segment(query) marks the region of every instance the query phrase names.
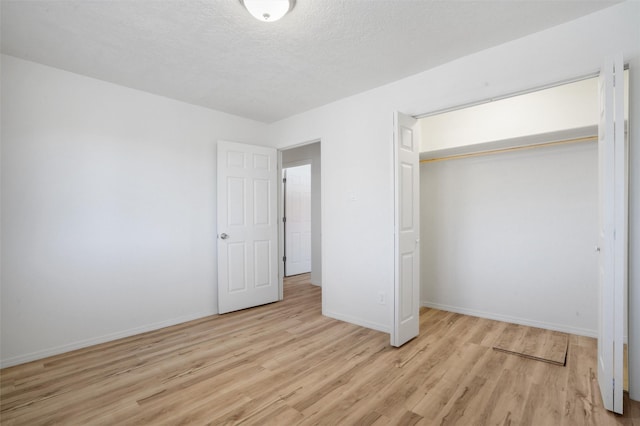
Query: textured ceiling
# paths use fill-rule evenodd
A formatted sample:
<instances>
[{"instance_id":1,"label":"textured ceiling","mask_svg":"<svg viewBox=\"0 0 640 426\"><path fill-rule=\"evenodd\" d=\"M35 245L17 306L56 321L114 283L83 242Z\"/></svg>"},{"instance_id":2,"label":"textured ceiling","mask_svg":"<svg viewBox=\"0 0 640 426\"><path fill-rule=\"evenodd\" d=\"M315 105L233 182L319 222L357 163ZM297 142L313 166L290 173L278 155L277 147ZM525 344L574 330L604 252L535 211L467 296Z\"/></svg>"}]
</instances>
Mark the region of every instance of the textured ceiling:
<instances>
[{"instance_id":1,"label":"textured ceiling","mask_svg":"<svg viewBox=\"0 0 640 426\"><path fill-rule=\"evenodd\" d=\"M297 0L294 10L277 23L264 23L256 20L235 0L45 0L1 0L1 46L4 53L107 81L265 122L272 122L425 70L459 57L545 29L612 5L618 1L520 0L516 1L348 0Z\"/></svg>"}]
</instances>

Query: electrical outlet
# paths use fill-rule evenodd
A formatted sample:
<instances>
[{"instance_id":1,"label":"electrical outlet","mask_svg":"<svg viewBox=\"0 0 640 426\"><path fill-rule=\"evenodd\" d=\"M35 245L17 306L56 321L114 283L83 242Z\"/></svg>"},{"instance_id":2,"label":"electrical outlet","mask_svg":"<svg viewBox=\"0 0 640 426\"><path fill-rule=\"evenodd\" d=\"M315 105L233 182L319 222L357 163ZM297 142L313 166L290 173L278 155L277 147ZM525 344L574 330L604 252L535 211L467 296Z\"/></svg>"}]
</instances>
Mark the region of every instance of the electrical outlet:
<instances>
[{"instance_id":1,"label":"electrical outlet","mask_svg":"<svg viewBox=\"0 0 640 426\"><path fill-rule=\"evenodd\" d=\"M386 303L385 298L385 293L380 291L378 300L379 304L384 305Z\"/></svg>"}]
</instances>

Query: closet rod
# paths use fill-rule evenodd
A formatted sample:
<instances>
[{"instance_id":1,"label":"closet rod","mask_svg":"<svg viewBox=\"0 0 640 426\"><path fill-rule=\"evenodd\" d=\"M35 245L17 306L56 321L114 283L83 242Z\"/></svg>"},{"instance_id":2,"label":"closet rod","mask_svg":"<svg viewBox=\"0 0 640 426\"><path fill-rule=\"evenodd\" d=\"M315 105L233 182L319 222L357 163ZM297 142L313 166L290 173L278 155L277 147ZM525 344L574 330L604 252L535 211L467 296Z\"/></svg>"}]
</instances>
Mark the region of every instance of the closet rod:
<instances>
[{"instance_id":1,"label":"closet rod","mask_svg":"<svg viewBox=\"0 0 640 426\"><path fill-rule=\"evenodd\" d=\"M511 152L537 148L547 147L567 144L583 142L597 141L598 137L596 136L591 136L587 137L584 137L551 142L506 148L483 151L465 154L459 154L429 159L420 160L420 163L427 163L458 159L482 156L500 153Z\"/></svg>"}]
</instances>

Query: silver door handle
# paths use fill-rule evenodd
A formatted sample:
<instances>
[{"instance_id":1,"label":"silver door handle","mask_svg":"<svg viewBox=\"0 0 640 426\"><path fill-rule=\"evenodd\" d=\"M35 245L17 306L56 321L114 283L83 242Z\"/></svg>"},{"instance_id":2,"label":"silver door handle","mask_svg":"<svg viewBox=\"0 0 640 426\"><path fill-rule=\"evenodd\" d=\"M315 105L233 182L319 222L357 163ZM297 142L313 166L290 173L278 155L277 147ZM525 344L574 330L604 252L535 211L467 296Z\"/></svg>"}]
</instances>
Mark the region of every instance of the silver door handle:
<instances>
[{"instance_id":1,"label":"silver door handle","mask_svg":"<svg viewBox=\"0 0 640 426\"><path fill-rule=\"evenodd\" d=\"M222 233L221 235L220 233L220 238L223 239L223 240L228 238L228 235L226 233Z\"/></svg>"}]
</instances>

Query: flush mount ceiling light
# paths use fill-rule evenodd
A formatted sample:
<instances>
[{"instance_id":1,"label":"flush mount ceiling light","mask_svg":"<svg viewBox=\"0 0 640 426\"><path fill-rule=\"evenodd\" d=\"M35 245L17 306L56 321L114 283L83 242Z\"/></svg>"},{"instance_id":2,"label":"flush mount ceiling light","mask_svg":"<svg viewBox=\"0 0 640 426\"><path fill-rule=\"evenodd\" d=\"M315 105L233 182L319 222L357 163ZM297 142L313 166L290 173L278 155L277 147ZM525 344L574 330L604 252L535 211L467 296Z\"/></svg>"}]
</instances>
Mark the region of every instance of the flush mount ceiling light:
<instances>
[{"instance_id":1,"label":"flush mount ceiling light","mask_svg":"<svg viewBox=\"0 0 640 426\"><path fill-rule=\"evenodd\" d=\"M279 20L291 10L292 10L295 4L295 0L240 0L240 3L257 19L264 22L273 22Z\"/></svg>"}]
</instances>

